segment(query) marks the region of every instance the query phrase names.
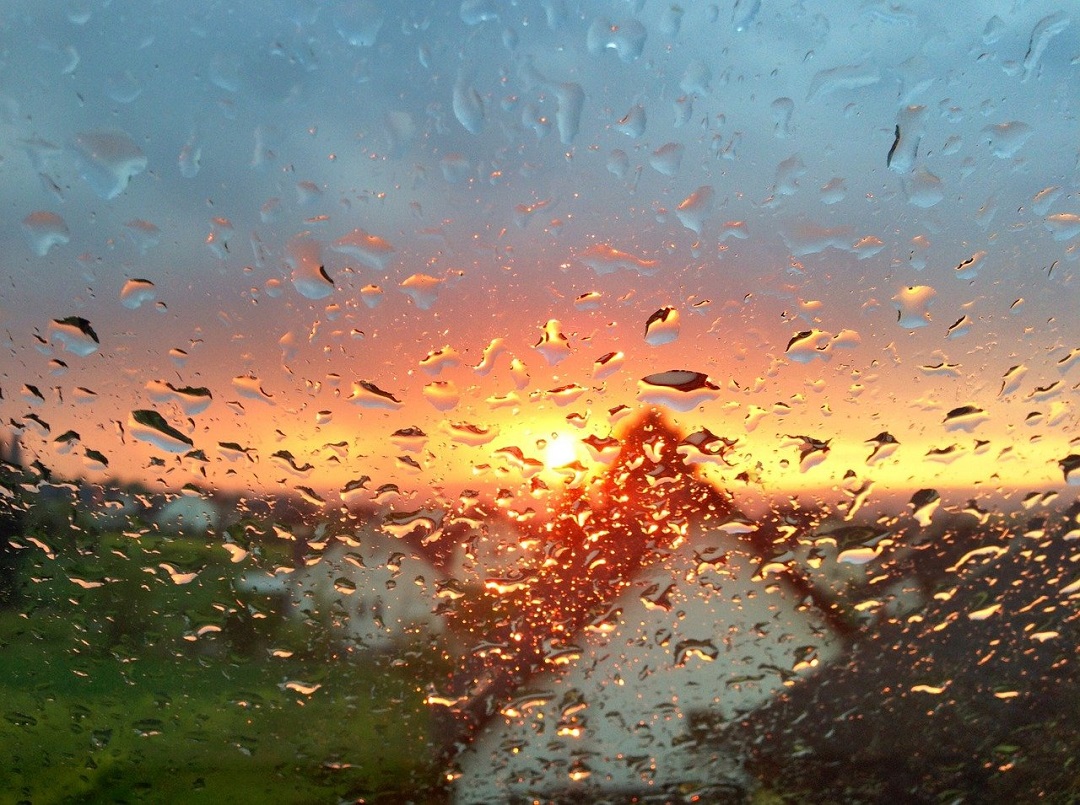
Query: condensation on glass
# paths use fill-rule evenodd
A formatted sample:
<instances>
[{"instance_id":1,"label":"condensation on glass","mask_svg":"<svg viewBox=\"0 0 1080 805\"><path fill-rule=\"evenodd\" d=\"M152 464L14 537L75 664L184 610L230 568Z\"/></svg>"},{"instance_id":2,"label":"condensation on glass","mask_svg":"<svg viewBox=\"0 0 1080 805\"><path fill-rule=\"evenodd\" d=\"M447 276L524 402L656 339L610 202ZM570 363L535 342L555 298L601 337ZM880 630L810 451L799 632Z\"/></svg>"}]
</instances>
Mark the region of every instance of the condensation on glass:
<instances>
[{"instance_id":1,"label":"condensation on glass","mask_svg":"<svg viewBox=\"0 0 1080 805\"><path fill-rule=\"evenodd\" d=\"M290 0L148 4L125 0L72 0L52 5L0 4L0 193L1 197L0 533L0 786L21 801L236 799L276 801L960 801L1078 797L1077 603L1080 599L1077 270L1080 241L1080 16L1048 0L936 3L601 0Z\"/></svg>"}]
</instances>

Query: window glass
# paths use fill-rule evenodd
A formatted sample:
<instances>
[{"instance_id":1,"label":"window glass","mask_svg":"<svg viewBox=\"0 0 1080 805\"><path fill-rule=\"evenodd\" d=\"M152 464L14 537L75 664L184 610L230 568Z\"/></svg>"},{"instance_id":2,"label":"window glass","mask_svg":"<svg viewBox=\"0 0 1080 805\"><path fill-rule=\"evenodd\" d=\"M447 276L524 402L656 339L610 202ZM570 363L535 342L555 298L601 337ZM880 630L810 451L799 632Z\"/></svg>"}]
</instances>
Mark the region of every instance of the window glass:
<instances>
[{"instance_id":1,"label":"window glass","mask_svg":"<svg viewBox=\"0 0 1080 805\"><path fill-rule=\"evenodd\" d=\"M0 2L0 338L0 747L0 787L19 801L364 801L964 801L1078 797L1077 605L1080 600L1077 271L1080 248L1080 17L1051 0L865 2L601 0L249 0L182 3L92 0L44 3Z\"/></svg>"}]
</instances>

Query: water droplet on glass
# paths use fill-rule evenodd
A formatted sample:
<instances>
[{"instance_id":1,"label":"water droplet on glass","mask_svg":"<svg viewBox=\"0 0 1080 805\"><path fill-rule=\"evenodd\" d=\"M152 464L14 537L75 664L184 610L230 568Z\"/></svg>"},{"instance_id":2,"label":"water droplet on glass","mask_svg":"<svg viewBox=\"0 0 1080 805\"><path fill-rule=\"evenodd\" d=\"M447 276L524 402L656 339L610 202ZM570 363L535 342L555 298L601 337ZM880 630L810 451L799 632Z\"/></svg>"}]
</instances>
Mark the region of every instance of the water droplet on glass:
<instances>
[{"instance_id":1,"label":"water droplet on glass","mask_svg":"<svg viewBox=\"0 0 1080 805\"><path fill-rule=\"evenodd\" d=\"M423 397L436 408L441 411L451 410L457 406L460 400L460 392L455 384L451 381L435 381L423 387Z\"/></svg>"},{"instance_id":2,"label":"water droplet on glass","mask_svg":"<svg viewBox=\"0 0 1080 805\"><path fill-rule=\"evenodd\" d=\"M1080 235L1080 215L1069 213L1059 213L1047 216L1044 221L1044 225L1048 231L1052 233L1053 240L1060 242L1070 240Z\"/></svg>"},{"instance_id":3,"label":"water droplet on glass","mask_svg":"<svg viewBox=\"0 0 1080 805\"><path fill-rule=\"evenodd\" d=\"M477 90L473 87L463 72L455 82L452 93L452 107L455 117L464 129L474 135L480 134L484 126L485 116L484 102Z\"/></svg>"},{"instance_id":4,"label":"water droplet on glass","mask_svg":"<svg viewBox=\"0 0 1080 805\"><path fill-rule=\"evenodd\" d=\"M127 235L138 250L140 254L144 254L160 243L161 237L159 228L151 222L139 219L133 219L123 225Z\"/></svg>"},{"instance_id":5,"label":"water droplet on glass","mask_svg":"<svg viewBox=\"0 0 1080 805\"><path fill-rule=\"evenodd\" d=\"M633 18L617 23L613 23L606 19L598 17L593 20L587 32L586 43L589 53L597 54L607 50L614 50L621 61L628 63L638 59L643 52L647 36L647 30L641 22Z\"/></svg>"},{"instance_id":6,"label":"water droplet on glass","mask_svg":"<svg viewBox=\"0 0 1080 805\"><path fill-rule=\"evenodd\" d=\"M715 192L711 184L700 187L680 202L676 209L676 217L685 228L701 236L705 220L713 211Z\"/></svg>"},{"instance_id":7,"label":"water droplet on glass","mask_svg":"<svg viewBox=\"0 0 1080 805\"><path fill-rule=\"evenodd\" d=\"M462 21L471 26L479 25L485 22L494 21L498 19L499 4L495 0L462 0L459 10L459 15Z\"/></svg>"},{"instance_id":8,"label":"water droplet on glass","mask_svg":"<svg viewBox=\"0 0 1080 805\"><path fill-rule=\"evenodd\" d=\"M646 376L638 382L638 399L646 403L663 405L677 411L686 412L718 397L721 389L711 382L706 374L685 370L672 370Z\"/></svg>"},{"instance_id":9,"label":"water droplet on glass","mask_svg":"<svg viewBox=\"0 0 1080 805\"><path fill-rule=\"evenodd\" d=\"M1003 159L1012 159L1034 133L1034 129L1025 123L1018 121L1011 121L987 126L982 131L995 157Z\"/></svg>"},{"instance_id":10,"label":"water droplet on glass","mask_svg":"<svg viewBox=\"0 0 1080 805\"><path fill-rule=\"evenodd\" d=\"M973 405L967 405L949 410L943 422L946 430L950 431L961 430L967 432L971 432L989 419L989 415L983 410Z\"/></svg>"},{"instance_id":11,"label":"water droplet on glass","mask_svg":"<svg viewBox=\"0 0 1080 805\"><path fill-rule=\"evenodd\" d=\"M1023 80L1027 80L1038 71L1042 57L1051 40L1071 25L1071 18L1061 10L1042 18L1034 27L1030 35L1028 46L1023 62Z\"/></svg>"},{"instance_id":12,"label":"water droplet on glass","mask_svg":"<svg viewBox=\"0 0 1080 805\"><path fill-rule=\"evenodd\" d=\"M647 118L645 108L639 104L634 104L622 118L617 121L614 127L618 132L635 139L642 137L645 131L647 123Z\"/></svg>"},{"instance_id":13,"label":"water droplet on glass","mask_svg":"<svg viewBox=\"0 0 1080 805\"><path fill-rule=\"evenodd\" d=\"M898 316L897 320L900 326L909 329L914 329L924 327L930 324L930 318L929 309L936 295L935 289L929 286L907 286L892 298L898 311Z\"/></svg>"},{"instance_id":14,"label":"water droplet on glass","mask_svg":"<svg viewBox=\"0 0 1080 805\"><path fill-rule=\"evenodd\" d=\"M680 331L680 318L678 310L673 307L663 307L652 314L645 323L645 341L651 346L659 346L673 342L678 339Z\"/></svg>"},{"instance_id":15,"label":"water droplet on glass","mask_svg":"<svg viewBox=\"0 0 1080 805\"><path fill-rule=\"evenodd\" d=\"M445 280L424 274L413 274L402 282L399 287L412 301L419 310L427 310L434 306L438 298L438 293Z\"/></svg>"},{"instance_id":16,"label":"water droplet on glass","mask_svg":"<svg viewBox=\"0 0 1080 805\"><path fill-rule=\"evenodd\" d=\"M659 147L650 155L649 164L656 171L667 176L674 176L679 170L685 149L681 143L669 142Z\"/></svg>"},{"instance_id":17,"label":"water droplet on glass","mask_svg":"<svg viewBox=\"0 0 1080 805\"><path fill-rule=\"evenodd\" d=\"M286 248L287 262L291 269L291 281L298 292L307 299L316 300L324 299L334 292L334 284L326 272L321 257L321 243L304 233L290 238Z\"/></svg>"},{"instance_id":18,"label":"water droplet on glass","mask_svg":"<svg viewBox=\"0 0 1080 805\"><path fill-rule=\"evenodd\" d=\"M127 134L120 131L101 130L80 133L74 138L73 149L79 165L82 178L99 197L108 200L115 198L126 189L131 179L145 170L148 162L142 151Z\"/></svg>"},{"instance_id":19,"label":"water droplet on glass","mask_svg":"<svg viewBox=\"0 0 1080 805\"><path fill-rule=\"evenodd\" d=\"M348 401L366 408L396 410L402 406L402 402L391 393L384 390L369 381L362 380L353 383L351 392Z\"/></svg>"},{"instance_id":20,"label":"water droplet on glass","mask_svg":"<svg viewBox=\"0 0 1080 805\"><path fill-rule=\"evenodd\" d=\"M48 211L36 211L26 216L22 222L22 229L28 244L33 252L38 256L45 257L54 246L66 245L70 240L70 232L63 218L58 214Z\"/></svg>"},{"instance_id":21,"label":"water droplet on glass","mask_svg":"<svg viewBox=\"0 0 1080 805\"><path fill-rule=\"evenodd\" d=\"M562 333L560 324L556 319L551 319L545 324L539 341L534 345L534 349L541 353L550 365L555 365L571 355L572 351L567 337Z\"/></svg>"},{"instance_id":22,"label":"water droplet on glass","mask_svg":"<svg viewBox=\"0 0 1080 805\"><path fill-rule=\"evenodd\" d=\"M339 0L332 12L332 20L334 28L346 43L352 46L369 48L374 46L384 21L384 12L379 5L369 0Z\"/></svg>"},{"instance_id":23,"label":"water droplet on glass","mask_svg":"<svg viewBox=\"0 0 1080 805\"><path fill-rule=\"evenodd\" d=\"M360 228L355 228L351 232L336 240L331 245L331 249L336 252L356 259L364 266L377 271L386 271L395 250L393 246L387 241Z\"/></svg>"},{"instance_id":24,"label":"water droplet on glass","mask_svg":"<svg viewBox=\"0 0 1080 805\"><path fill-rule=\"evenodd\" d=\"M81 357L85 357L97 352L100 346L100 341L90 322L84 318L76 316L53 320L49 324L49 333L51 341L60 345L65 350Z\"/></svg>"},{"instance_id":25,"label":"water droplet on glass","mask_svg":"<svg viewBox=\"0 0 1080 805\"><path fill-rule=\"evenodd\" d=\"M136 439L149 443L166 452L173 453L185 453L192 448L193 444L192 440L167 422L161 414L151 409L139 409L131 412L127 425L129 433Z\"/></svg>"}]
</instances>

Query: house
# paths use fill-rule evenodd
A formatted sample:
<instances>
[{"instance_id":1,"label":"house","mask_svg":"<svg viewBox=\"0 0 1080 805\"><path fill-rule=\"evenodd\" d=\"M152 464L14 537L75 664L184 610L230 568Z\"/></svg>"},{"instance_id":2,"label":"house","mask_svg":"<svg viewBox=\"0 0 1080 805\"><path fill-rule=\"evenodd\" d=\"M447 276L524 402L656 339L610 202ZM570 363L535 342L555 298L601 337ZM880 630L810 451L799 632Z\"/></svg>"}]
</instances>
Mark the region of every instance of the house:
<instances>
[{"instance_id":1,"label":"house","mask_svg":"<svg viewBox=\"0 0 1080 805\"><path fill-rule=\"evenodd\" d=\"M739 780L736 760L708 755L693 739L693 721L704 716L712 723L738 718L764 704L797 679L833 662L842 652L843 638L816 607L788 584L758 576L759 556L745 540L720 528L694 525L684 541L658 564L644 570L601 616L588 623L574 641L578 649L564 655L566 663L533 675L517 696L504 704L457 760L460 776L455 785L455 802L464 803L542 799L587 801L606 796L706 788L723 779Z\"/></svg>"},{"instance_id":2,"label":"house","mask_svg":"<svg viewBox=\"0 0 1080 805\"><path fill-rule=\"evenodd\" d=\"M440 587L446 576L408 542L369 523L354 535L325 538L325 526L317 527L307 545L318 553L300 568L282 567L273 572L255 571L246 574L236 583L242 591L281 598L288 616L316 622L345 643L366 649L389 650L414 636L441 634L445 628L445 619L436 612Z\"/></svg>"},{"instance_id":3,"label":"house","mask_svg":"<svg viewBox=\"0 0 1080 805\"><path fill-rule=\"evenodd\" d=\"M657 416L650 416L622 438L623 450L598 490L565 501L545 529L544 560L516 574L516 584L496 586L495 593L512 597L505 626L493 629L480 650L475 651L449 692L430 697L459 728L454 739L455 802L572 801L700 795L716 796L717 786L739 787L738 759L717 755L695 737L695 724L736 719L770 701L779 692L836 659L844 649L844 625L805 580L788 573L760 573L774 535L759 534L723 494L697 478L678 453L679 437Z\"/></svg>"},{"instance_id":4,"label":"house","mask_svg":"<svg viewBox=\"0 0 1080 805\"><path fill-rule=\"evenodd\" d=\"M205 535L209 533L218 533L225 524L227 519L226 510L210 497L185 491L164 503L154 515L153 520L161 530L170 533L180 533L190 535Z\"/></svg>"}]
</instances>

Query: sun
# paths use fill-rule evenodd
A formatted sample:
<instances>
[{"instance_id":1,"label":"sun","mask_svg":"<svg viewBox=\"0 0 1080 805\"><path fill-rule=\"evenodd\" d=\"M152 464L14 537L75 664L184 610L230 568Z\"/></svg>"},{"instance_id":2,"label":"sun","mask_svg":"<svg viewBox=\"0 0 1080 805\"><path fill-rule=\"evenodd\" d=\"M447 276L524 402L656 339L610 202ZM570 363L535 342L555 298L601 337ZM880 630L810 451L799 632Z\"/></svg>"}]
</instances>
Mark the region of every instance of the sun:
<instances>
[{"instance_id":1,"label":"sun","mask_svg":"<svg viewBox=\"0 0 1080 805\"><path fill-rule=\"evenodd\" d=\"M573 437L561 434L557 434L548 440L544 452L543 461L546 468L550 470L571 464L579 459L577 441Z\"/></svg>"}]
</instances>

